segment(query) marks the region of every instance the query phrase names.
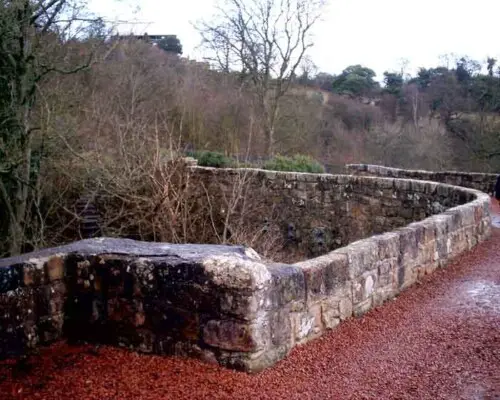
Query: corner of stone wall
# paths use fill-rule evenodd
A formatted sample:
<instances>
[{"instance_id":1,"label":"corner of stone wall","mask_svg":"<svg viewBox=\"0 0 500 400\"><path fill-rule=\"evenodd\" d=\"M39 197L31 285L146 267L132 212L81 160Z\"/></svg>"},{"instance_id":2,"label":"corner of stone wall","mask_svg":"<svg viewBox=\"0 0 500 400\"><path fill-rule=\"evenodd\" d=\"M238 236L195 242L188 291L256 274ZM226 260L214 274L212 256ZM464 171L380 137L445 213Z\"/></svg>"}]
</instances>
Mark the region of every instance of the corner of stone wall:
<instances>
[{"instance_id":1,"label":"corner of stone wall","mask_svg":"<svg viewBox=\"0 0 500 400\"><path fill-rule=\"evenodd\" d=\"M274 320L272 314L275 304L279 299L274 298L277 294L275 288L276 274L269 270L267 266L258 261L236 259L232 257L220 257L216 256L203 260L202 264L206 274L210 281L209 285L211 294L216 300L216 308L211 317L201 322L201 342L206 352L210 352L222 365L251 372L257 372L271 365L282 357L273 337L272 329Z\"/></svg>"},{"instance_id":2,"label":"corner of stone wall","mask_svg":"<svg viewBox=\"0 0 500 400\"><path fill-rule=\"evenodd\" d=\"M404 171L375 166L363 165L353 167L354 171L361 171L373 176L356 178L348 175L330 176L316 176L309 174L285 174L275 173L274 178L289 181L334 182L339 185L348 185L347 192L363 183L363 190L409 193L412 201L420 201L418 196L425 195L447 206L469 202L401 228L352 243L322 256L288 266L279 265L267 266L273 277L268 294L263 294L268 305L262 310L261 325L266 332L270 327L271 336L262 347L268 350L243 356L246 370L258 370L284 357L293 346L302 344L321 335L326 330L335 328L341 321L353 316L358 316L394 297L426 275L438 268L446 266L449 262L487 237L489 233L489 198L483 193L434 182L415 180L420 171L396 182L391 177L400 177ZM269 171L263 171L264 176L267 180Z\"/></svg>"}]
</instances>

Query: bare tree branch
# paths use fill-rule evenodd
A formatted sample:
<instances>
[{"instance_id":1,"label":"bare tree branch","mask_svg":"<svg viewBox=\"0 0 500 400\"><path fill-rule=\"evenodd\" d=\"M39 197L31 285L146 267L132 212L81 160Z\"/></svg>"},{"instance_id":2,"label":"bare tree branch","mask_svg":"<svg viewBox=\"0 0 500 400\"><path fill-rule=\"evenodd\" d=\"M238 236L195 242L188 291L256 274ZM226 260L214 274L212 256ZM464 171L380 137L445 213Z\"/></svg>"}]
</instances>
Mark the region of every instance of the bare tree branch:
<instances>
[{"instance_id":1,"label":"bare tree branch","mask_svg":"<svg viewBox=\"0 0 500 400\"><path fill-rule=\"evenodd\" d=\"M225 0L218 8L218 15L211 21L202 21L198 27L205 47L215 55L211 59L216 61L223 71L239 70L242 77L248 76L266 117L265 126L270 155L274 154L274 132L280 101L287 92L306 53L312 45L310 38L312 29L319 19L323 1L293 0Z\"/></svg>"}]
</instances>

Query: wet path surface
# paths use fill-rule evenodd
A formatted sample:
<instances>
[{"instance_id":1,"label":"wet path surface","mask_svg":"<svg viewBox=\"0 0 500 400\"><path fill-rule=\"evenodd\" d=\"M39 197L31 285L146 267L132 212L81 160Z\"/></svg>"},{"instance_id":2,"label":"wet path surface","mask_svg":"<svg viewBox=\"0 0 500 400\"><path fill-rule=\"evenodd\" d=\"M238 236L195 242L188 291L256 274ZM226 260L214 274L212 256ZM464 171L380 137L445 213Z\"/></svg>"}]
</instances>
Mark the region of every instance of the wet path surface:
<instances>
[{"instance_id":1,"label":"wet path surface","mask_svg":"<svg viewBox=\"0 0 500 400\"><path fill-rule=\"evenodd\" d=\"M15 371L6 363L0 363L0 399L20 398L29 399L313 399L500 399L500 229L494 229L491 238L465 255L456 263L436 272L392 301L358 319L348 321L332 332L313 342L295 349L286 359L261 374L251 376L190 360L142 355L106 347L94 351L87 347L71 348L64 344L56 344L31 360L30 368Z\"/></svg>"}]
</instances>

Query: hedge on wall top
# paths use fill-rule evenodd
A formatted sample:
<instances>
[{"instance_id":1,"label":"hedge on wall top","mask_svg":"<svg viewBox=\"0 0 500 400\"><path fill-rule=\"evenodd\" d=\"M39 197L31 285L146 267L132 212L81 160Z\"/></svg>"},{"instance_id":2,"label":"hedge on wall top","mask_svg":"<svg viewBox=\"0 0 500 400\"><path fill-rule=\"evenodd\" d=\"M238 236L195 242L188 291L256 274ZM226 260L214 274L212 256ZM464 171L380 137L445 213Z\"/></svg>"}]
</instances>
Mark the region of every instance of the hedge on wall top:
<instances>
[{"instance_id":1,"label":"hedge on wall top","mask_svg":"<svg viewBox=\"0 0 500 400\"><path fill-rule=\"evenodd\" d=\"M303 172L314 173L321 173L325 172L324 167L317 161L311 157L304 155L295 155L291 157L283 156L278 155L267 161L264 165L264 169L268 170L283 171Z\"/></svg>"},{"instance_id":2,"label":"hedge on wall top","mask_svg":"<svg viewBox=\"0 0 500 400\"><path fill-rule=\"evenodd\" d=\"M195 152L187 154L197 159L199 166L212 167L221 168L225 168L232 167L234 163L233 160L223 154L218 152L208 151L203 151L199 152Z\"/></svg>"}]
</instances>

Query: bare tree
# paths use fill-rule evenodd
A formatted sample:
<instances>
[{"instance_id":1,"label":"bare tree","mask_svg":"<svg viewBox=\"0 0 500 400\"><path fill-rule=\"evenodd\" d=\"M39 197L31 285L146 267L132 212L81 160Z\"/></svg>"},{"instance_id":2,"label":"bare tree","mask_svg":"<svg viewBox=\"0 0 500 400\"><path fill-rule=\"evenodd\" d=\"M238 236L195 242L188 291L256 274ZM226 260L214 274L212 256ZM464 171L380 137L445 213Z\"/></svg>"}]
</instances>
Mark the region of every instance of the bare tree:
<instances>
[{"instance_id":1,"label":"bare tree","mask_svg":"<svg viewBox=\"0 0 500 400\"><path fill-rule=\"evenodd\" d=\"M8 234L7 252L12 255L21 252L26 226L25 218L30 197L36 189L39 164L43 139L34 139L40 129L34 117L39 86L44 78L51 73L72 74L87 68L92 61L94 52L90 49L87 60L76 65L60 51L63 46L71 47L71 43L84 35L87 28L102 24L102 20L82 15L85 4L78 0L5 0L0 5L0 68L2 72L0 83L0 201L2 207L1 218L7 222L2 228Z\"/></svg>"},{"instance_id":2,"label":"bare tree","mask_svg":"<svg viewBox=\"0 0 500 400\"><path fill-rule=\"evenodd\" d=\"M211 52L210 60L224 71L239 71L242 84L250 83L265 117L263 120L269 155L274 154L276 142L275 137L275 127L279 109L280 101L288 90L307 51L313 44L311 36L313 26L319 19L324 0L222 0L221 4L217 7L218 13L213 19L201 22L197 27L202 37L204 46Z\"/></svg>"},{"instance_id":3,"label":"bare tree","mask_svg":"<svg viewBox=\"0 0 500 400\"><path fill-rule=\"evenodd\" d=\"M419 118L421 112L420 108L421 102L421 97L419 89L416 84L409 84L403 87L404 96L407 100L409 109L408 111L411 115L414 127L418 130L418 126Z\"/></svg>"}]
</instances>

